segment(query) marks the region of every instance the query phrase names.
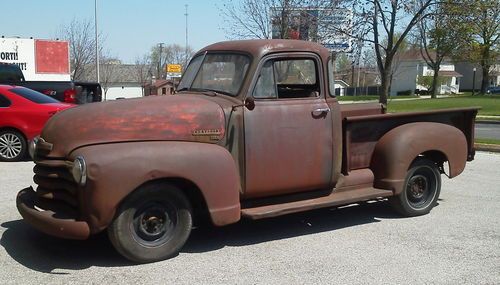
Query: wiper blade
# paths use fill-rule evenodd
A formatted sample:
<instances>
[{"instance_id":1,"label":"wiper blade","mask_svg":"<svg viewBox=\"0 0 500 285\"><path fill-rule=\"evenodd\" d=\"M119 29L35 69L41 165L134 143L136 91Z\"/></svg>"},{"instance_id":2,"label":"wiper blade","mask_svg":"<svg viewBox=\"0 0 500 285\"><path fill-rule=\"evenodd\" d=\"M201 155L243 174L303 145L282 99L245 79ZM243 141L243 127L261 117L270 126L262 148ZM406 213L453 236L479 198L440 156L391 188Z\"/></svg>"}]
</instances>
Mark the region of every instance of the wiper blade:
<instances>
[{"instance_id":1,"label":"wiper blade","mask_svg":"<svg viewBox=\"0 0 500 285\"><path fill-rule=\"evenodd\" d=\"M183 91L191 91L200 92L206 95L211 96L216 96L221 94L225 95L234 96L234 95L228 92L224 91L211 89L203 88L196 88L190 87L192 88L184 88L177 90L178 92Z\"/></svg>"}]
</instances>

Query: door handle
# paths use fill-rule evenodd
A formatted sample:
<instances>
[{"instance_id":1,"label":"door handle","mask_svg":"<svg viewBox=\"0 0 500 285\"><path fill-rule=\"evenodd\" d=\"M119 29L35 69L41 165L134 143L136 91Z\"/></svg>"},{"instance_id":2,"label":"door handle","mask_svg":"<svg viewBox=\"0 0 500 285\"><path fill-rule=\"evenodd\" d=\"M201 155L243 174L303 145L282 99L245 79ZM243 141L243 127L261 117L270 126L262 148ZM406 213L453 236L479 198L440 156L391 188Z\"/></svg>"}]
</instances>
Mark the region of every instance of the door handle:
<instances>
[{"instance_id":1,"label":"door handle","mask_svg":"<svg viewBox=\"0 0 500 285\"><path fill-rule=\"evenodd\" d=\"M326 107L328 108L318 108L313 110L312 112L313 116L320 116L329 112L330 112L330 108Z\"/></svg>"}]
</instances>

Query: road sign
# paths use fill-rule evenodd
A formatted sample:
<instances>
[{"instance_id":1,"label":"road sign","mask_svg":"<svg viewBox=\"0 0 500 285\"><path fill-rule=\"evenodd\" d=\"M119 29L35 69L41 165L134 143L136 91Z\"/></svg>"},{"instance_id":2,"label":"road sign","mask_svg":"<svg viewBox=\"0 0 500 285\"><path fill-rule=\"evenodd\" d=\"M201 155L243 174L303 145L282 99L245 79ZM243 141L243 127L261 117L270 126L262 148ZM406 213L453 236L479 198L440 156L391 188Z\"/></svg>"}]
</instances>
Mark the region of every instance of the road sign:
<instances>
[{"instance_id":1,"label":"road sign","mask_svg":"<svg viewBox=\"0 0 500 285\"><path fill-rule=\"evenodd\" d=\"M178 72L167 72L167 77L170 78L180 78L182 77L182 73Z\"/></svg>"},{"instance_id":2,"label":"road sign","mask_svg":"<svg viewBox=\"0 0 500 285\"><path fill-rule=\"evenodd\" d=\"M182 73L182 66L179 64L167 64L167 73Z\"/></svg>"}]
</instances>

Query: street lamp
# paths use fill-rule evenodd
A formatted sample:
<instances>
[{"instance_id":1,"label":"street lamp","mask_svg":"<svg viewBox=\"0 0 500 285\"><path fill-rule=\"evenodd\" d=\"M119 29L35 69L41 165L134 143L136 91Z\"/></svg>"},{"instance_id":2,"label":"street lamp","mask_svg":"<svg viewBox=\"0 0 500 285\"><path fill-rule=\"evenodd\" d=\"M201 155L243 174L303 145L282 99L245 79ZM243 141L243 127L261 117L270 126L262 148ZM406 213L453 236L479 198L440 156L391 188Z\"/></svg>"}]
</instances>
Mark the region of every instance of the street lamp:
<instances>
[{"instance_id":1,"label":"street lamp","mask_svg":"<svg viewBox=\"0 0 500 285\"><path fill-rule=\"evenodd\" d=\"M100 79L99 72L100 74L99 65L99 56L98 37L98 28L97 9L97 0L94 1L95 11L94 10L95 14L95 43L96 61L96 71L97 83L100 83Z\"/></svg>"},{"instance_id":2,"label":"street lamp","mask_svg":"<svg viewBox=\"0 0 500 285\"><path fill-rule=\"evenodd\" d=\"M474 66L473 71L473 75L472 90L473 88L472 92L472 95L475 95L475 90L476 74L476 69Z\"/></svg>"}]
</instances>

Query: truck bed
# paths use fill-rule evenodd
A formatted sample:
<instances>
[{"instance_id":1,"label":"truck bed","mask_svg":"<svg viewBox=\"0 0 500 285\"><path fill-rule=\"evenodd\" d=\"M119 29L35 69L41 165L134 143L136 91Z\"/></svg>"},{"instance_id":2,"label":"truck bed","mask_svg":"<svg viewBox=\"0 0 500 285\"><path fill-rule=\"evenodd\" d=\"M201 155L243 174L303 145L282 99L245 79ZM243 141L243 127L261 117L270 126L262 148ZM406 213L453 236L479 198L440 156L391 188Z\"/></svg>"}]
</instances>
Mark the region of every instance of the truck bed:
<instances>
[{"instance_id":1,"label":"truck bed","mask_svg":"<svg viewBox=\"0 0 500 285\"><path fill-rule=\"evenodd\" d=\"M357 111L351 106L346 106L342 108L343 128L343 150L342 173L346 174L350 171L369 167L373 152L377 143L382 136L389 131L401 125L416 122L432 122L441 123L453 126L461 130L464 134L466 138L468 146L468 161L474 159L474 120L479 108L459 108L418 112L394 113L383 114L381 110L377 113L375 107L364 111Z\"/></svg>"}]
</instances>

